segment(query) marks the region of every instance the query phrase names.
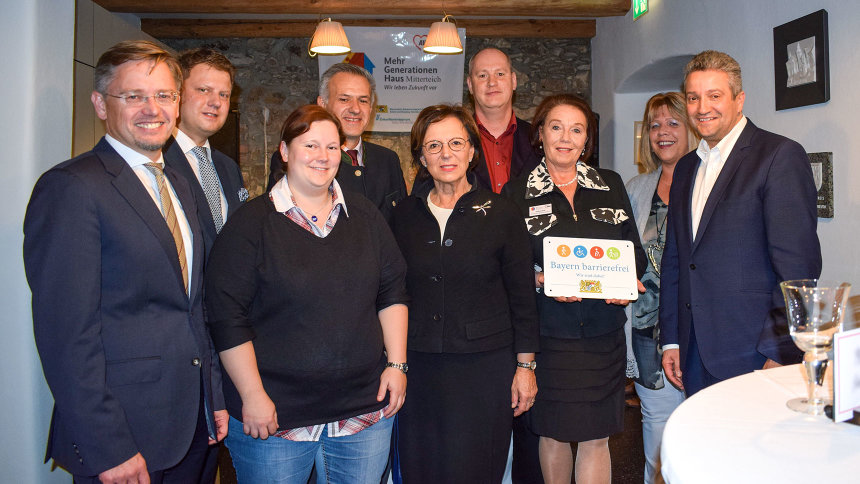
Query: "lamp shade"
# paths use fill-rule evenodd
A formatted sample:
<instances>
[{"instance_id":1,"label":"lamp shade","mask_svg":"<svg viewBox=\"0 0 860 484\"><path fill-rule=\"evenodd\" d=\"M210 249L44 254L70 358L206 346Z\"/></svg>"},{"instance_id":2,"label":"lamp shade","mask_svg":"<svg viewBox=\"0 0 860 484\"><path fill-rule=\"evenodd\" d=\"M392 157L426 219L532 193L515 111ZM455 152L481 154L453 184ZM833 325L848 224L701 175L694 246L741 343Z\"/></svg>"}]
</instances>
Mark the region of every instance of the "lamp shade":
<instances>
[{"instance_id":1,"label":"lamp shade","mask_svg":"<svg viewBox=\"0 0 860 484\"><path fill-rule=\"evenodd\" d=\"M319 23L313 35L309 49L312 53L319 54L329 55L344 54L350 52L350 45L341 23L329 19L325 19Z\"/></svg>"},{"instance_id":2,"label":"lamp shade","mask_svg":"<svg viewBox=\"0 0 860 484\"><path fill-rule=\"evenodd\" d=\"M425 42L423 50L428 53L439 54L460 54L463 50L459 35L455 23L444 20L432 24L427 38Z\"/></svg>"}]
</instances>

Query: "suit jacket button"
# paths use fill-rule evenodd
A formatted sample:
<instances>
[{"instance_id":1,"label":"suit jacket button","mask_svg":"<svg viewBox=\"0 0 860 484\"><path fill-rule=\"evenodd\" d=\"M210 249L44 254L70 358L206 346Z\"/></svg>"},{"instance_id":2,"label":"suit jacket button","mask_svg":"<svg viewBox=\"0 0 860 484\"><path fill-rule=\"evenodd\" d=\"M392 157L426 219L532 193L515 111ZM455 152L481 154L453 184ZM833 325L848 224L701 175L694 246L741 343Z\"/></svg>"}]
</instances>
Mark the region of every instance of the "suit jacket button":
<instances>
[{"instance_id":1,"label":"suit jacket button","mask_svg":"<svg viewBox=\"0 0 860 484\"><path fill-rule=\"evenodd\" d=\"M442 276L440 275L435 275L431 277L431 278L433 282L438 282L442 280Z\"/></svg>"},{"instance_id":2,"label":"suit jacket button","mask_svg":"<svg viewBox=\"0 0 860 484\"><path fill-rule=\"evenodd\" d=\"M197 366L199 367L201 363L200 358L194 357L191 362L193 366Z\"/></svg>"},{"instance_id":3,"label":"suit jacket button","mask_svg":"<svg viewBox=\"0 0 860 484\"><path fill-rule=\"evenodd\" d=\"M396 203L396 201L392 201L391 204L393 207L396 206L397 201Z\"/></svg>"},{"instance_id":4,"label":"suit jacket button","mask_svg":"<svg viewBox=\"0 0 860 484\"><path fill-rule=\"evenodd\" d=\"M458 211L459 213L463 213L465 212L465 208L463 207L459 207Z\"/></svg>"},{"instance_id":5,"label":"suit jacket button","mask_svg":"<svg viewBox=\"0 0 860 484\"><path fill-rule=\"evenodd\" d=\"M691 270L695 270L696 269L696 265L694 264L690 264L690 268Z\"/></svg>"},{"instance_id":6,"label":"suit jacket button","mask_svg":"<svg viewBox=\"0 0 860 484\"><path fill-rule=\"evenodd\" d=\"M447 247L451 247L453 244L453 243L452 239L447 239L444 241L444 245Z\"/></svg>"},{"instance_id":7,"label":"suit jacket button","mask_svg":"<svg viewBox=\"0 0 860 484\"><path fill-rule=\"evenodd\" d=\"M691 305L688 303L686 303L685 306L688 310L689 309L691 308Z\"/></svg>"},{"instance_id":8,"label":"suit jacket button","mask_svg":"<svg viewBox=\"0 0 860 484\"><path fill-rule=\"evenodd\" d=\"M358 177L362 176L362 171L360 169L356 169L354 173L355 176Z\"/></svg>"},{"instance_id":9,"label":"suit jacket button","mask_svg":"<svg viewBox=\"0 0 860 484\"><path fill-rule=\"evenodd\" d=\"M441 319L441 315L437 314L436 313L433 317L433 320L436 321L440 321Z\"/></svg>"},{"instance_id":10,"label":"suit jacket button","mask_svg":"<svg viewBox=\"0 0 860 484\"><path fill-rule=\"evenodd\" d=\"M80 464L83 464L83 459L79 457L79 459L78 459Z\"/></svg>"}]
</instances>

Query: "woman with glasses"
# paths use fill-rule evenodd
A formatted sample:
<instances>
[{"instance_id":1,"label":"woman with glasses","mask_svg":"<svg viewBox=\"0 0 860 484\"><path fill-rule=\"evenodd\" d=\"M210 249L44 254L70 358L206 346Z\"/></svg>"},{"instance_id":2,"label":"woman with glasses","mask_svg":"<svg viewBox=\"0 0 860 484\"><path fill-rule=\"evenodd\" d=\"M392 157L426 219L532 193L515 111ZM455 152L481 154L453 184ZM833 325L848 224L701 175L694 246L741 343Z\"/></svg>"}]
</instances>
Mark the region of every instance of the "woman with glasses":
<instances>
[{"instance_id":1,"label":"woman with glasses","mask_svg":"<svg viewBox=\"0 0 860 484\"><path fill-rule=\"evenodd\" d=\"M536 373L539 391L535 405L528 415L528 426L540 437L539 452L542 473L546 483L570 483L574 472L577 483L609 483L611 475L608 436L623 430L626 347L624 331L626 300L581 299L577 297L550 297L540 293L537 297L540 316L540 345ZM510 181L501 192L517 205L530 234L535 272L531 276L539 287L543 287L543 241L546 236L626 240L633 243L638 277L644 272L645 259L633 219L629 201L621 179L614 171L589 167L597 129L593 113L586 101L576 95L563 94L546 97L537 108L533 122L532 144L545 157L526 177Z\"/></svg>"},{"instance_id":2,"label":"woman with glasses","mask_svg":"<svg viewBox=\"0 0 860 484\"><path fill-rule=\"evenodd\" d=\"M411 136L412 163L419 169L413 194L395 208L392 225L395 237L407 262L407 290L410 295L408 349L410 372L409 397L400 414L398 426L401 472L404 483L497 483L502 480L508 453L513 417L529 410L537 392L533 370L538 333L529 239L514 205L490 191L477 187L470 169L474 164L479 135L473 117L460 106L436 105L423 109L413 126Z\"/></svg>"},{"instance_id":3,"label":"woman with glasses","mask_svg":"<svg viewBox=\"0 0 860 484\"><path fill-rule=\"evenodd\" d=\"M681 157L695 148L698 140L688 121L684 96L678 92L654 94L647 102L643 117L638 158L644 172L628 181L627 188L638 230L648 258L648 266L641 281L646 290L631 306L632 346L638 372L635 382L635 388L641 402L644 450L646 461L644 477L647 483L655 482L659 475L659 455L663 429L671 413L684 400L684 393L664 380L658 345L658 308L660 285L660 267L666 234L666 219L674 167Z\"/></svg>"}]
</instances>

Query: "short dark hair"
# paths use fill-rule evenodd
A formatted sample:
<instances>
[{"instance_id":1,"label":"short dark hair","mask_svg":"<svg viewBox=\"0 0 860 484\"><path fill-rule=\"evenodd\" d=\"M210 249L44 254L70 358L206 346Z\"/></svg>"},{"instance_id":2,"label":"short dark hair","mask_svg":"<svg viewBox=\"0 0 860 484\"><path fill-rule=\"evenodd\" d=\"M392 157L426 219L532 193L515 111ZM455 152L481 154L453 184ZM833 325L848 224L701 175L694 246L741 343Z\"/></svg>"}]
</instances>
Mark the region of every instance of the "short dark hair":
<instances>
[{"instance_id":1,"label":"short dark hair","mask_svg":"<svg viewBox=\"0 0 860 484\"><path fill-rule=\"evenodd\" d=\"M152 62L152 69L163 61L170 71L175 80L177 91L181 90L182 81L183 79L180 67L175 57L156 43L144 40L121 41L111 47L100 56L95 68L94 80L95 90L103 95L107 94L107 86L113 81L117 67L128 62L148 61Z\"/></svg>"},{"instance_id":2,"label":"short dark hair","mask_svg":"<svg viewBox=\"0 0 860 484\"><path fill-rule=\"evenodd\" d=\"M586 132L587 136L584 152L580 158L583 162L588 163L593 153L597 130L596 122L594 114L588 102L582 98L574 94L560 94L547 97L540 103L536 110L532 123L532 129L530 140L533 148L543 155L543 147L540 138L540 130L543 126L550 111L557 106L566 105L570 106L582 112L586 118L587 126Z\"/></svg>"},{"instance_id":3,"label":"short dark hair","mask_svg":"<svg viewBox=\"0 0 860 484\"><path fill-rule=\"evenodd\" d=\"M412 157L412 164L418 171L416 175L416 182L427 179L430 175L426 168L421 164L420 159L422 154L424 138L430 125L450 117L458 119L462 124L468 134L469 141L475 150L475 154L469 164L470 171L475 165L481 149L480 138L477 126L471 114L460 105L438 104L426 107L419 114L412 127L410 145Z\"/></svg>"},{"instance_id":4,"label":"short dark hair","mask_svg":"<svg viewBox=\"0 0 860 484\"><path fill-rule=\"evenodd\" d=\"M182 52L178 59L182 71L183 79L187 79L190 75L192 68L200 64L204 64L221 71L227 72L230 76L231 85L234 84L234 79L236 70L232 63L221 53L209 48L200 47Z\"/></svg>"},{"instance_id":5,"label":"short dark hair","mask_svg":"<svg viewBox=\"0 0 860 484\"><path fill-rule=\"evenodd\" d=\"M315 104L308 104L296 108L286 119L281 130L281 141L290 144L292 140L308 131L313 123L319 121L331 121L337 128L341 146L345 141L345 137L339 120L333 115L323 108Z\"/></svg>"}]
</instances>

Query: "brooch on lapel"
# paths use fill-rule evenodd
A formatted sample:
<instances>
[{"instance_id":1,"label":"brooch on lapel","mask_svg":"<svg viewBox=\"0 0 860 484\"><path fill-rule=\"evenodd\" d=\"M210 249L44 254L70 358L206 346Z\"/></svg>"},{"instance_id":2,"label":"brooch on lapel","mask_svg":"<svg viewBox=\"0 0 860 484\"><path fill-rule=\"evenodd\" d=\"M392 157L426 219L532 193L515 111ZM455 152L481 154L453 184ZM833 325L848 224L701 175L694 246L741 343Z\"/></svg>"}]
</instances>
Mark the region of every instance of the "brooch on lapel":
<instances>
[{"instance_id":1,"label":"brooch on lapel","mask_svg":"<svg viewBox=\"0 0 860 484\"><path fill-rule=\"evenodd\" d=\"M249 193L247 189L243 187L238 192L238 197L240 202L243 202L247 200L249 196Z\"/></svg>"},{"instance_id":2,"label":"brooch on lapel","mask_svg":"<svg viewBox=\"0 0 860 484\"><path fill-rule=\"evenodd\" d=\"M487 214L487 210L492 207L491 206L491 200L489 200L480 205L476 205L472 207L474 209L476 213L482 213L485 217Z\"/></svg>"}]
</instances>

